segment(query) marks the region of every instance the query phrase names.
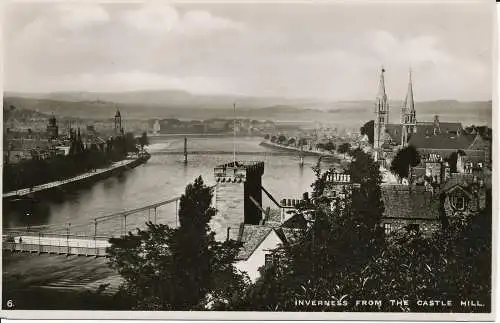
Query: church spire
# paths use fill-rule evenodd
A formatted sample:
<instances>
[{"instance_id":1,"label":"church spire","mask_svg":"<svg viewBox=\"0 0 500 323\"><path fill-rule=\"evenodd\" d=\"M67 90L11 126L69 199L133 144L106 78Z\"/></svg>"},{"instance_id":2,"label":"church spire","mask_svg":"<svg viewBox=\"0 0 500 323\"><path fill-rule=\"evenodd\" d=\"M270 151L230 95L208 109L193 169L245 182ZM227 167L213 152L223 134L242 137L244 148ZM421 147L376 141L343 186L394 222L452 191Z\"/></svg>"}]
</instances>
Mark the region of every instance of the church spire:
<instances>
[{"instance_id":1,"label":"church spire","mask_svg":"<svg viewBox=\"0 0 500 323\"><path fill-rule=\"evenodd\" d=\"M378 161L380 156L382 146L384 142L385 138L385 133L386 127L389 121L389 104L386 92L385 85L385 79L384 75L385 71L384 67L381 67L380 77L378 87L378 91L374 107L374 140L375 160Z\"/></svg>"},{"instance_id":2,"label":"church spire","mask_svg":"<svg viewBox=\"0 0 500 323\"><path fill-rule=\"evenodd\" d=\"M409 80L407 92L404 102L403 106L405 109L407 113L416 111L415 110L413 94L412 77L412 72L410 68L409 73Z\"/></svg>"},{"instance_id":3,"label":"church spire","mask_svg":"<svg viewBox=\"0 0 500 323\"><path fill-rule=\"evenodd\" d=\"M401 144L403 147L408 145L409 140L412 134L417 132L417 127L416 114L413 93L412 76L412 72L410 68L409 73L409 77L408 88L406 96L403 102L402 109L402 125Z\"/></svg>"},{"instance_id":4,"label":"church spire","mask_svg":"<svg viewBox=\"0 0 500 323\"><path fill-rule=\"evenodd\" d=\"M385 70L383 66L382 65L381 70L379 84L377 96L378 101L379 100L386 100L387 98L386 92L385 89L385 81L384 74Z\"/></svg>"}]
</instances>

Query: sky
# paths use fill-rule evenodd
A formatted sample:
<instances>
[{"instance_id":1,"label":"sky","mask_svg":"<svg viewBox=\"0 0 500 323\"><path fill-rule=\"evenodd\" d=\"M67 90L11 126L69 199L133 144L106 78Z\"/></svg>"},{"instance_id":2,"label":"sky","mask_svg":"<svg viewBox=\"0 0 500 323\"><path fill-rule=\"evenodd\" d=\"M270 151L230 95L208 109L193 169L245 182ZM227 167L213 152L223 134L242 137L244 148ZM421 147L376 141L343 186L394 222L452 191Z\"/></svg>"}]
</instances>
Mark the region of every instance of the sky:
<instances>
[{"instance_id":1,"label":"sky","mask_svg":"<svg viewBox=\"0 0 500 323\"><path fill-rule=\"evenodd\" d=\"M166 89L181 90L197 94L224 94L336 100L372 100L376 96L379 71L382 65L386 70L386 82L389 99L400 100L405 96L408 80L408 71L411 66L415 100L420 101L450 99L465 101L492 100L492 45L493 11L491 1L479 1L451 3L407 2L383 2L254 3L169 3L149 2L121 3L73 2L11 2L4 3L3 90L21 92L84 91L110 92Z\"/></svg>"}]
</instances>

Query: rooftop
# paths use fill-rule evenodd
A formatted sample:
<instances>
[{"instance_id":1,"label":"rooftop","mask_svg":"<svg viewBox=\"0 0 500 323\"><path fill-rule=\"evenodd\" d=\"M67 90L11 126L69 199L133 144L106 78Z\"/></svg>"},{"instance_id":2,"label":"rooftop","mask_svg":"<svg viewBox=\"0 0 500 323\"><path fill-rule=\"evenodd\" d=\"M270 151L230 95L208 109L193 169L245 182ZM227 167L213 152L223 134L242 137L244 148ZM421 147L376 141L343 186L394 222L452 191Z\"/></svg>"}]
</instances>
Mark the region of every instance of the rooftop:
<instances>
[{"instance_id":1,"label":"rooftop","mask_svg":"<svg viewBox=\"0 0 500 323\"><path fill-rule=\"evenodd\" d=\"M422 219L426 219L431 220L439 218L439 199L435 196L423 186L416 186L395 184L393 185L385 185L381 186L382 199L385 207L384 216L386 218Z\"/></svg>"},{"instance_id":2,"label":"rooftop","mask_svg":"<svg viewBox=\"0 0 500 323\"><path fill-rule=\"evenodd\" d=\"M237 260L247 260L270 233L273 229L272 227L263 225L258 225L242 224L239 231L238 240L244 244L236 257Z\"/></svg>"}]
</instances>

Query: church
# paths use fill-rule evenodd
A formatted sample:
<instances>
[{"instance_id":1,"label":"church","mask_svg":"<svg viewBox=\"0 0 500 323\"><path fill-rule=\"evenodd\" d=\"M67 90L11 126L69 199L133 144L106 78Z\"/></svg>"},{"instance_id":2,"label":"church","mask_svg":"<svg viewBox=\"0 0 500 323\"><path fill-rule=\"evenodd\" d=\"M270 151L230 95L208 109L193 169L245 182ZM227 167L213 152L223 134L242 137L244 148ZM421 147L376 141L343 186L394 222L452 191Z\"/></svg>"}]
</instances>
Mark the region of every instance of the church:
<instances>
[{"instance_id":1,"label":"church","mask_svg":"<svg viewBox=\"0 0 500 323\"><path fill-rule=\"evenodd\" d=\"M439 174L428 174L434 170L437 162L444 165L454 152L458 155L457 165L459 173L471 173L475 170L480 170L486 165L491 165L491 143L483 138L479 133L469 133L464 130L460 122L443 122L439 120L439 116L435 114L434 121L419 121L417 115L413 92L412 74L410 70L407 92L401 105L400 123L389 123L390 108L385 86L385 69L381 68L378 90L374 107L374 159L384 167L389 168L392 160L399 149L409 146L414 146L419 153L422 162L412 170L412 180L427 174L433 177Z\"/></svg>"},{"instance_id":2,"label":"church","mask_svg":"<svg viewBox=\"0 0 500 323\"><path fill-rule=\"evenodd\" d=\"M445 226L449 219L466 214L477 214L486 208L489 193L491 189L491 141L484 138L479 133L465 131L460 122L441 122L436 114L431 122L418 121L414 98L412 76L410 71L407 92L401 107L400 123L389 123L390 106L385 87L384 71L383 67L380 74L379 86L374 108L374 134L373 157L382 167L389 169L392 161L399 150L409 146L415 147L420 157L420 164L410 168L408 179L398 183L384 183L381 188L382 198L385 208L381 224L387 234L403 229L418 231L427 235Z\"/></svg>"}]
</instances>

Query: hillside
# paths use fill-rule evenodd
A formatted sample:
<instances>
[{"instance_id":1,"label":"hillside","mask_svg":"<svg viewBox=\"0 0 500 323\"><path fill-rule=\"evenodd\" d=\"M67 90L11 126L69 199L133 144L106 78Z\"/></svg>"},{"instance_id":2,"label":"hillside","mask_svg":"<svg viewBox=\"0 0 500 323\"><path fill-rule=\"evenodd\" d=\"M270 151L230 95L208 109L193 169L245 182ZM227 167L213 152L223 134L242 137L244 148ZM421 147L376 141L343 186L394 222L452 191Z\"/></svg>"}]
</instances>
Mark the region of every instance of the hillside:
<instances>
[{"instance_id":1,"label":"hillside","mask_svg":"<svg viewBox=\"0 0 500 323\"><path fill-rule=\"evenodd\" d=\"M46 98L37 98L35 94L28 94L24 96L4 96L4 108L12 105L20 109L25 109L47 115L53 114L57 116L72 118L97 119L108 119L113 117L116 109L120 109L124 118L146 120L144 119L167 118L190 119L200 120L215 118L231 118L233 114L233 103L236 96L198 96L179 91L143 91L139 92L113 93L100 94L83 92L79 93L64 92L45 94ZM358 125L367 120L373 119L373 101L355 101L324 102L309 100L283 100L279 103L277 98L248 98L238 97L236 114L240 118L246 118L287 122L296 121L307 123L325 123L343 125ZM465 124L482 124L491 125L491 119L492 107L491 102L462 102L449 100L416 102L417 118L422 121L431 121L436 114L444 121L460 121ZM390 122L399 122L401 101L390 101L391 109ZM152 97L147 98L148 94ZM141 103L140 98L144 99Z\"/></svg>"}]
</instances>

